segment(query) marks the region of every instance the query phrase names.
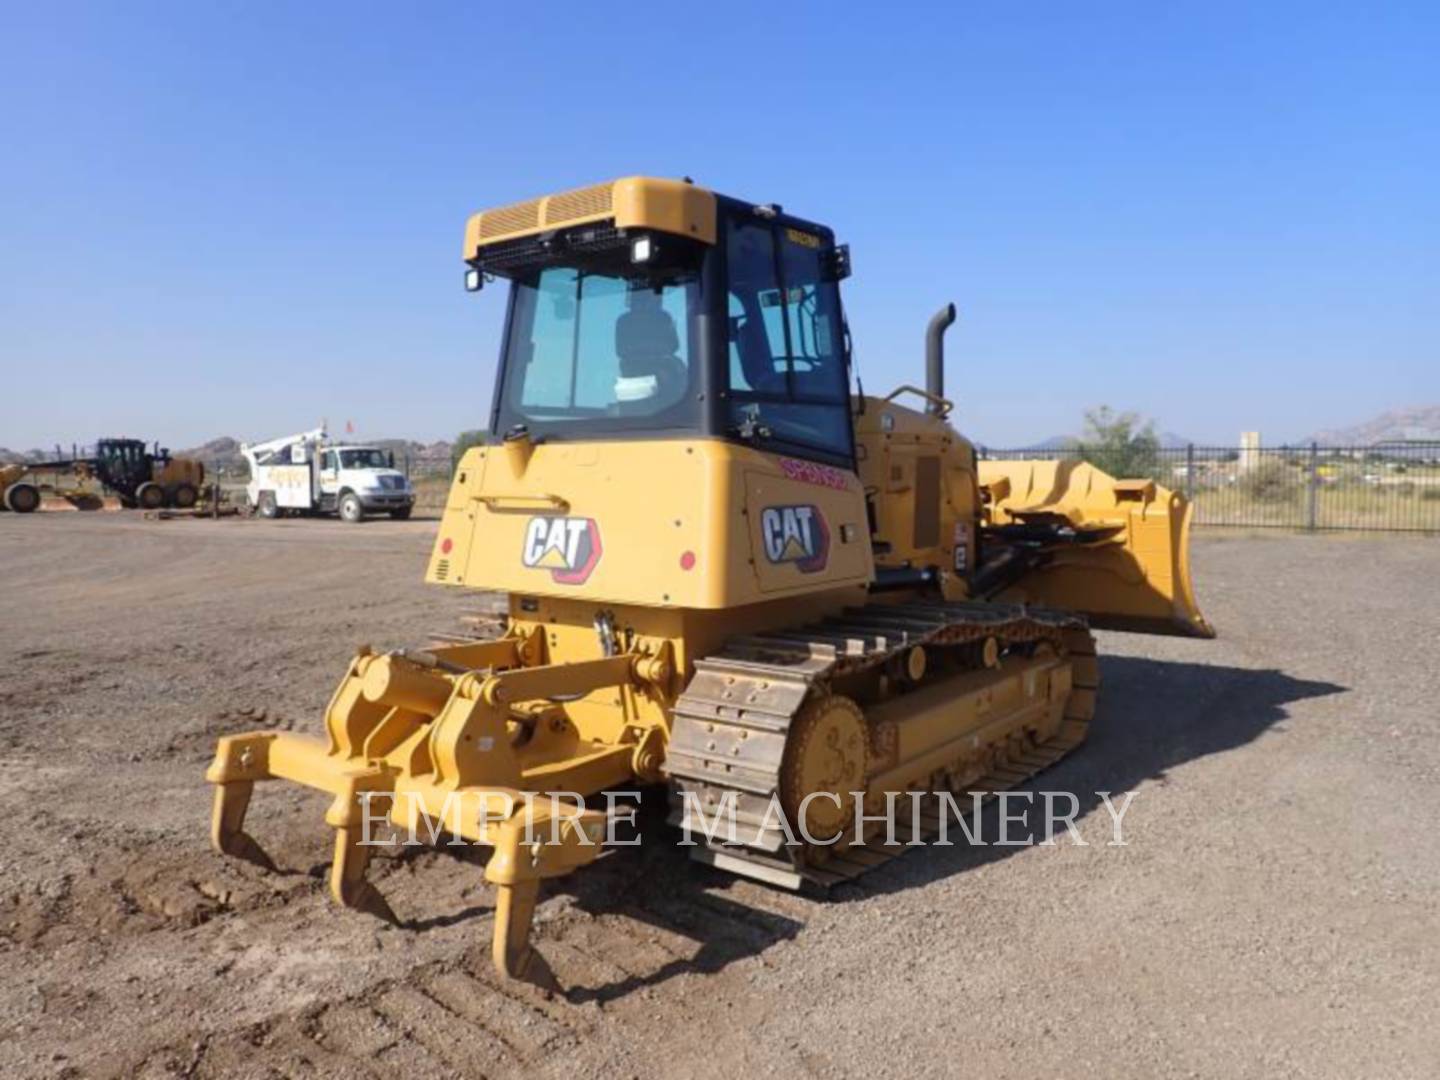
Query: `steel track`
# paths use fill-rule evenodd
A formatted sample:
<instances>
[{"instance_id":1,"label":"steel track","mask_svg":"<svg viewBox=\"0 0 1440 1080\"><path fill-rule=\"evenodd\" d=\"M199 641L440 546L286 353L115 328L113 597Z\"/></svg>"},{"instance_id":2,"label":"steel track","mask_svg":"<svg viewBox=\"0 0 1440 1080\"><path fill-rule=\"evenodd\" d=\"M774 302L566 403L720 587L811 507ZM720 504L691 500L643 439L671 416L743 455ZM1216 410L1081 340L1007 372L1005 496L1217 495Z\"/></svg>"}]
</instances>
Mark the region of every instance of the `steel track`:
<instances>
[{"instance_id":1,"label":"steel track","mask_svg":"<svg viewBox=\"0 0 1440 1080\"><path fill-rule=\"evenodd\" d=\"M696 673L676 704L666 763L672 790L672 824L693 830L692 856L711 865L787 888L799 888L807 882L826 888L852 879L908 850L916 840L927 841L939 833L942 822L933 806L912 821L897 822L894 844L853 836L834 848L821 850L793 844L765 818L772 798L780 793L782 767L791 724L805 702L830 691L837 679L886 667L916 645L941 649L976 645L991 637L1007 650L1045 641L1070 662L1072 686L1058 731L1041 742L1012 737L995 743L988 772L963 785L963 793L981 793L983 803L1059 761L1083 740L1094 709L1099 674L1093 639L1083 619L1068 613L1024 606L977 602L874 604L847 610L841 616L795 629L732 639L719 653L695 661ZM741 843L704 840L702 821L692 820L684 796L687 792L712 814L733 798Z\"/></svg>"}]
</instances>

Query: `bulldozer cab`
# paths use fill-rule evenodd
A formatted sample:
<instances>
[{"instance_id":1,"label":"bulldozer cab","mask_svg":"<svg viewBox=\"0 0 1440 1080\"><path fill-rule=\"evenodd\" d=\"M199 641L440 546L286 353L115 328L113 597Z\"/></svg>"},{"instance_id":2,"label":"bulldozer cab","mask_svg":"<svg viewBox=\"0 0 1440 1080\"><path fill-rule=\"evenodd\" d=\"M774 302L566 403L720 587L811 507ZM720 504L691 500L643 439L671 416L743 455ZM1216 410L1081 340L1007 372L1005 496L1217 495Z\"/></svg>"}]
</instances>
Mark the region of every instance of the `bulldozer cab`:
<instances>
[{"instance_id":1,"label":"bulldozer cab","mask_svg":"<svg viewBox=\"0 0 1440 1080\"><path fill-rule=\"evenodd\" d=\"M461 470L467 489L450 509L458 516L471 498L487 507L453 556L438 551L431 562L431 580L518 589L526 576L502 564L506 548L519 546L526 566L542 560L514 520L525 509L582 524L591 519L573 508L601 504L597 533L613 535L624 518L637 545L653 544L657 526L645 522L662 485L679 521L703 523L715 534L712 559L698 558L726 581L701 598L688 573L677 586L638 591L621 579L618 545L593 579L579 547L567 558L551 554L560 590L618 602L650 597L670 606L713 607L847 583L871 561L877 587L924 587L948 597L999 596L1041 602L1091 615L1108 625L1201 634L1210 632L1189 596L1186 502L1156 485L1141 499L1103 475L1044 500L1016 479L1006 500L978 469L973 448L948 424L939 341L932 342L923 413L888 398L851 402L849 341L838 283L849 274L849 255L826 226L787 214L780 207L729 198L682 182L634 177L478 213L467 224L465 253L471 290L498 276L512 283L490 422L491 442L604 444L582 460L651 474L648 493L614 491L606 504L570 459L547 454L531 465L528 448L506 455L510 467ZM680 480L669 471L669 449L696 436L763 454L769 463L740 462L730 480ZM688 502L697 490L717 491L742 486L754 531L747 545L719 537L732 502ZM823 558L830 531L872 551L853 565ZM805 489L823 485L864 495L831 510L810 499ZM748 572L725 566L746 546L755 579L754 592L733 585ZM777 467L803 486L790 488L763 474ZM804 522L821 526L808 540Z\"/></svg>"},{"instance_id":2,"label":"bulldozer cab","mask_svg":"<svg viewBox=\"0 0 1440 1080\"><path fill-rule=\"evenodd\" d=\"M714 209L704 239L651 227L599 227L588 223L478 248L469 262L478 275L503 276L513 283L490 428L495 438L523 430L539 441L665 438L696 434L736 441L756 448L853 469L854 447L849 405L849 353L838 287L845 263L829 229L770 208L703 193Z\"/></svg>"}]
</instances>

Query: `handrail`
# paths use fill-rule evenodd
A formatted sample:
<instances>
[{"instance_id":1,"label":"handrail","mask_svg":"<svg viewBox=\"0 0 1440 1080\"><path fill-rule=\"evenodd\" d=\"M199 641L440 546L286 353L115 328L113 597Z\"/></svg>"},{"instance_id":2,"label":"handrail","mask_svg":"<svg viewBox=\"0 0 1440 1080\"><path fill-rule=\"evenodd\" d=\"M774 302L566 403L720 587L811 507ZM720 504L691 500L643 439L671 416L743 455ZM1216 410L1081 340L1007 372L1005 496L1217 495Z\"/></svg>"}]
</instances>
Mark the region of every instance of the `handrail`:
<instances>
[{"instance_id":1,"label":"handrail","mask_svg":"<svg viewBox=\"0 0 1440 1080\"><path fill-rule=\"evenodd\" d=\"M935 395L924 389L906 383L893 391L882 400L889 402L905 393L912 393L939 407L941 417L948 416L954 407L952 400Z\"/></svg>"},{"instance_id":2,"label":"handrail","mask_svg":"<svg viewBox=\"0 0 1440 1080\"><path fill-rule=\"evenodd\" d=\"M487 509L497 513L534 511L547 509L564 512L569 509L569 502L562 497L552 494L539 494L496 493L475 495L476 500L486 505Z\"/></svg>"}]
</instances>

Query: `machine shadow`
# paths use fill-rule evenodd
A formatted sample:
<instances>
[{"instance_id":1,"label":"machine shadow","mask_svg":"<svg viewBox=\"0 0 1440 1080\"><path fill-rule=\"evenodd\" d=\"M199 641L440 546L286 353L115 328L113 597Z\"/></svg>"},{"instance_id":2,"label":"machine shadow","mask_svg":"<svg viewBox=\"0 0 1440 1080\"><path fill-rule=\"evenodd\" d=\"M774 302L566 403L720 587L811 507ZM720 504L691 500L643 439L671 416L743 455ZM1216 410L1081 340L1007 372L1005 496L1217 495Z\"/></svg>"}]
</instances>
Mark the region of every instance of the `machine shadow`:
<instances>
[{"instance_id":1,"label":"machine shadow","mask_svg":"<svg viewBox=\"0 0 1440 1080\"><path fill-rule=\"evenodd\" d=\"M612 937L616 947L623 950L628 938L666 938L673 943L663 951L668 958L604 984L569 988L564 996L573 1004L605 1003L687 973L713 974L737 961L763 953L775 944L795 937L805 926L802 921L733 900L707 885L727 885L731 879L691 860L686 850L676 844L680 834L665 822L668 796L662 789L646 791L637 820L639 844L614 851L584 872L551 883L554 890L571 896L574 906L593 918L619 918ZM609 963L634 962L621 953L604 957ZM690 947L677 955L673 941L681 937ZM622 929L625 922L633 928L650 927L651 932Z\"/></svg>"},{"instance_id":2,"label":"machine shadow","mask_svg":"<svg viewBox=\"0 0 1440 1080\"><path fill-rule=\"evenodd\" d=\"M1190 761L1243 746L1285 721L1294 702L1344 692L1349 688L1332 683L1295 678L1277 670L1250 669L1119 656L1101 656L1101 704L1087 740L1074 754L1015 791L1071 791L1079 802L1078 822L1104 805L1097 791L1120 794ZM642 813L642 845L611 854L585 873L554 882L553 890L570 895L577 907L594 917L624 916L694 940L697 953L599 986L571 988L566 995L571 1002L609 1001L688 972L712 973L798 935L804 923L727 899L715 891L735 879L690 860L675 844L678 834L664 825L663 800L648 799ZM818 899L837 904L918 887L1014 855L1024 847L968 846L956 826L950 832L956 846L919 848ZM991 845L998 836L998 809L993 803L982 814L980 837ZM1035 801L1029 836L1040 839L1040 801ZM1012 827L1011 840L1027 834Z\"/></svg>"},{"instance_id":3,"label":"machine shadow","mask_svg":"<svg viewBox=\"0 0 1440 1080\"><path fill-rule=\"evenodd\" d=\"M1287 706L1303 700L1347 692L1349 688L1330 682L1299 679L1274 669L1252 669L1101 654L1101 699L1086 741L1067 758L1013 790L1020 792L1070 792L1078 801L1077 823L1096 811L1106 813L1100 791L1115 798L1149 780L1163 780L1170 770L1193 760L1245 746L1290 717ZM993 802L984 810L978 836L987 846L969 845L956 825L949 831L955 847L926 847L891 862L831 894L839 902L918 887L1025 851L1025 846L993 846L999 835L999 807ZM1043 802L1036 797L1021 828L1011 827L1008 839L1033 843L1043 838ZM1018 802L1010 807L1012 816L1026 805ZM1056 842L1065 843L1063 824Z\"/></svg>"},{"instance_id":4,"label":"machine shadow","mask_svg":"<svg viewBox=\"0 0 1440 1080\"><path fill-rule=\"evenodd\" d=\"M573 918L561 913L554 924L563 947L588 956L586 968L624 973L620 977L587 985L571 985L561 992L571 1004L604 1003L686 973L712 973L797 935L804 923L730 899L705 886L705 868L691 861L675 843L679 834L666 824L667 791L653 787L640 792L634 829L616 832L620 843L584 871L544 882L541 900L562 896L595 921L586 934L571 934ZM402 910L414 903L414 881L444 862L481 877L494 851L481 845L420 844L379 851L370 876L381 892ZM393 919L395 926L418 934L494 917L492 894L462 908ZM323 882L329 874L329 863L318 863L308 868L277 872L305 875ZM547 952L545 922L536 925L535 943L542 955ZM636 945L654 961L637 972ZM710 871L712 884L727 885L731 878ZM652 939L666 937L672 944L658 951ZM600 935L601 944L587 942L588 932Z\"/></svg>"}]
</instances>

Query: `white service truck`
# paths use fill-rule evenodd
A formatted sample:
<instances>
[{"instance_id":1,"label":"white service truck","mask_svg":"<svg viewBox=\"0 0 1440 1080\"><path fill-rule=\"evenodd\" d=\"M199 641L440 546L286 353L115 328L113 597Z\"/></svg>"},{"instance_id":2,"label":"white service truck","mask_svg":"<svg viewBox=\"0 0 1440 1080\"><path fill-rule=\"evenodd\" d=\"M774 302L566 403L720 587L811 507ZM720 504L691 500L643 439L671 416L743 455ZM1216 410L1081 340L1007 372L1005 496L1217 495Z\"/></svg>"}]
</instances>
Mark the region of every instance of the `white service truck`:
<instances>
[{"instance_id":1,"label":"white service truck","mask_svg":"<svg viewBox=\"0 0 1440 1080\"><path fill-rule=\"evenodd\" d=\"M387 513L392 518L404 520L410 516L416 496L407 476L395 469L393 452L370 446L332 443L324 426L313 430L260 443L241 445L241 452L249 464L248 500L261 517L272 518L293 514L337 514L345 522L358 522L368 513Z\"/></svg>"}]
</instances>

